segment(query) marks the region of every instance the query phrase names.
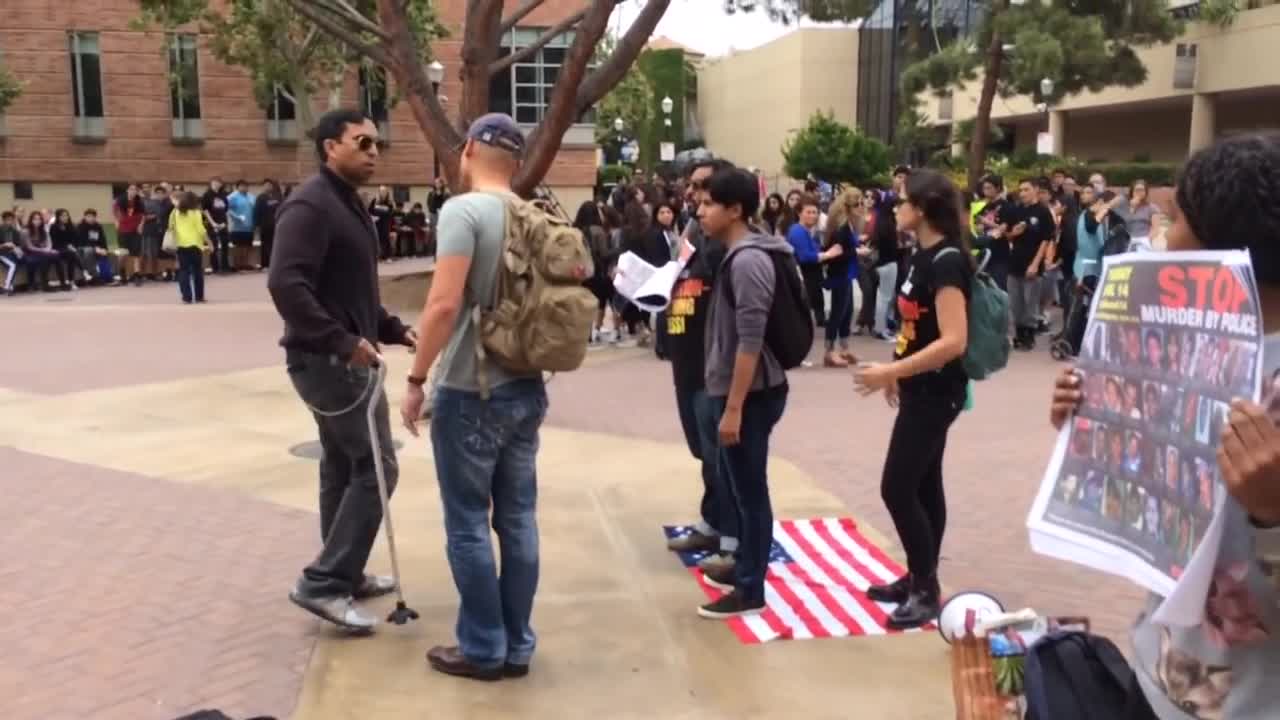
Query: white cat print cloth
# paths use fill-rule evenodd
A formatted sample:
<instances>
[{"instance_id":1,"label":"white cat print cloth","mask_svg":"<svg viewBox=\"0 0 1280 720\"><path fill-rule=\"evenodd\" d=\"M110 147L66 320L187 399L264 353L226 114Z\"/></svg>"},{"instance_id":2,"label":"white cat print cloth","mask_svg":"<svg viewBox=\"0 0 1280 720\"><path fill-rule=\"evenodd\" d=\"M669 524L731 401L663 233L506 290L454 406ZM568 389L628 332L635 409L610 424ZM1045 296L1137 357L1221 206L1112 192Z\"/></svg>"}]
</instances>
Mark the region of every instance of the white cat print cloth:
<instances>
[{"instance_id":1,"label":"white cat print cloth","mask_svg":"<svg viewBox=\"0 0 1280 720\"><path fill-rule=\"evenodd\" d=\"M1155 713L1163 720L1276 720L1280 713L1280 629L1280 529L1260 529L1253 525L1240 505L1227 496L1222 512L1222 535L1206 600L1203 623L1188 628L1157 625L1149 620L1163 598L1152 596L1134 628L1135 670ZM1276 423L1280 418L1280 335L1267 336L1264 347L1264 402Z\"/></svg>"}]
</instances>

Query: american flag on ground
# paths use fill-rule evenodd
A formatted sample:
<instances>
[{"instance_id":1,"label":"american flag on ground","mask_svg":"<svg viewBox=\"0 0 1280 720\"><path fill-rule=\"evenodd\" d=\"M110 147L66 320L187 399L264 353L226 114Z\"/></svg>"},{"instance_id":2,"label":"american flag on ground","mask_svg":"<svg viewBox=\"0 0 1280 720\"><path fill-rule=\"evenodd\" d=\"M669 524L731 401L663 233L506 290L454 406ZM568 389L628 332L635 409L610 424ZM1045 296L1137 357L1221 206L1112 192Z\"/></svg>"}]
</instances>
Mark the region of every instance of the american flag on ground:
<instances>
[{"instance_id":1,"label":"american flag on ground","mask_svg":"<svg viewBox=\"0 0 1280 720\"><path fill-rule=\"evenodd\" d=\"M769 568L766 580L766 610L758 615L730 619L726 623L743 643L754 644L779 639L801 639L885 634L900 632L887 629L886 622L894 606L873 602L864 594L869 585L894 581L906 571L861 534L853 520L848 518L821 518L817 519L775 521ZM697 563L707 554L702 552L678 553L681 560L710 599L717 599L723 593L705 582ZM664 526L668 539L693 531L689 526ZM935 626L930 624L922 630L932 630Z\"/></svg>"}]
</instances>

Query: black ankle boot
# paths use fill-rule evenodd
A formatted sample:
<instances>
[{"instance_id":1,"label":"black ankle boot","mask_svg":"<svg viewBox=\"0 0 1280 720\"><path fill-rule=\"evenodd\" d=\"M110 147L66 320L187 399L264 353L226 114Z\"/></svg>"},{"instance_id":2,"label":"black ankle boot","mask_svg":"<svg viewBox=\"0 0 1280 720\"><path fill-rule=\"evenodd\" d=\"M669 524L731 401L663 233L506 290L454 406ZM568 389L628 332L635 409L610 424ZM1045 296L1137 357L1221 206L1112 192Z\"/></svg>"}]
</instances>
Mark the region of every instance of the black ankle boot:
<instances>
[{"instance_id":1,"label":"black ankle boot","mask_svg":"<svg viewBox=\"0 0 1280 720\"><path fill-rule=\"evenodd\" d=\"M896 608L889 618L887 625L890 629L902 630L919 627L936 619L940 609L940 587L936 575L918 582L913 580L906 600Z\"/></svg>"},{"instance_id":2,"label":"black ankle boot","mask_svg":"<svg viewBox=\"0 0 1280 720\"><path fill-rule=\"evenodd\" d=\"M868 598L876 602L901 604L907 601L911 587L911 574L906 574L891 583L887 584L869 586L866 593Z\"/></svg>"}]
</instances>

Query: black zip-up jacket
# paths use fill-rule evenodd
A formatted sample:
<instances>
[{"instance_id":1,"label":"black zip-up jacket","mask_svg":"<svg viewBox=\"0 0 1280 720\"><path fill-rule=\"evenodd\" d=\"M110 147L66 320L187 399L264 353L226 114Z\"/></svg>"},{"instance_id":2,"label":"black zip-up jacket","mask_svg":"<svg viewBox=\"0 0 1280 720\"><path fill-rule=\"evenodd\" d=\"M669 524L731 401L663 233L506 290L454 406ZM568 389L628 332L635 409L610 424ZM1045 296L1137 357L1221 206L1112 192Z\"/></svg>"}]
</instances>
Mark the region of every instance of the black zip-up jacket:
<instances>
[{"instance_id":1,"label":"black zip-up jacket","mask_svg":"<svg viewBox=\"0 0 1280 720\"><path fill-rule=\"evenodd\" d=\"M270 295L286 326L280 343L282 347L320 354L333 354L348 360L361 337L372 343L404 344L406 326L382 307L378 285L378 236L371 218L361 203L355 189L327 168L322 169L297 187L277 211L275 244L268 280Z\"/></svg>"}]
</instances>

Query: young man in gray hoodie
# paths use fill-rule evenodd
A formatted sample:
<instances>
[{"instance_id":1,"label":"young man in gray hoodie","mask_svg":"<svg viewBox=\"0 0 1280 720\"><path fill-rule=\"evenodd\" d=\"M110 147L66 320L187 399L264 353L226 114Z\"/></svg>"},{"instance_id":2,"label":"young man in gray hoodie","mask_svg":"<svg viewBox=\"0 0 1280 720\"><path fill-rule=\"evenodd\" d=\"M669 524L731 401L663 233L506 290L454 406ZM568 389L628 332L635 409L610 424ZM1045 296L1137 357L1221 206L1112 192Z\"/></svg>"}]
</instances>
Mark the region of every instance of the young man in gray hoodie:
<instances>
[{"instance_id":1,"label":"young man in gray hoodie","mask_svg":"<svg viewBox=\"0 0 1280 720\"><path fill-rule=\"evenodd\" d=\"M703 570L708 582L727 591L723 597L698 609L699 616L715 619L760 613L765 607L765 579L772 541L773 519L767 481L768 442L773 428L784 412L788 390L786 373L765 343L765 329L774 300L776 277L773 253L792 253L787 241L755 232L749 225L759 206L758 184L752 173L731 167L712 174L697 215L704 232L727 247L713 292L706 330L706 390L719 417L720 470L727 475L729 490L739 518L739 542L733 567Z\"/></svg>"}]
</instances>

